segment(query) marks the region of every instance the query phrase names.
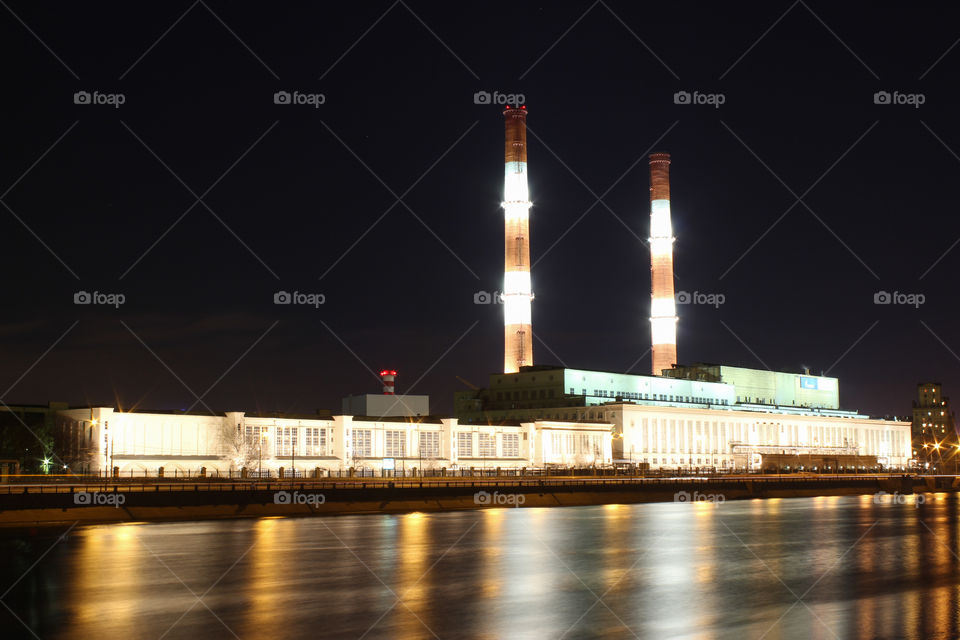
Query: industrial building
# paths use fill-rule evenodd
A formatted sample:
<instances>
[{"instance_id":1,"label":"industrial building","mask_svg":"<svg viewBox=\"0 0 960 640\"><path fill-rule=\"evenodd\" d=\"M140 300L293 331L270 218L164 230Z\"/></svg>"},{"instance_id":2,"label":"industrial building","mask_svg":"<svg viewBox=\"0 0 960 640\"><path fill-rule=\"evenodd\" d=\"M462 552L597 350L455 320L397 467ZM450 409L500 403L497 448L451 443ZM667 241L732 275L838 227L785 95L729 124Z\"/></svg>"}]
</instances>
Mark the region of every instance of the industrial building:
<instances>
[{"instance_id":1,"label":"industrial building","mask_svg":"<svg viewBox=\"0 0 960 640\"><path fill-rule=\"evenodd\" d=\"M496 425L460 425L457 419L429 416L429 396L395 395L396 369L381 370L382 393L353 395L343 399L343 415L298 415L228 412L222 414L171 412L124 412L105 407L56 410L58 449L67 465L76 472L91 473L115 471L121 475L171 475L204 473L208 475L246 474L275 476L334 475L373 473L413 474L446 470L520 469L528 467L609 465L612 461L611 424L602 423L538 420Z\"/></svg>"},{"instance_id":2,"label":"industrial building","mask_svg":"<svg viewBox=\"0 0 960 640\"><path fill-rule=\"evenodd\" d=\"M121 475L156 475L160 469L165 476L204 473L208 475L244 474L277 476L282 468L285 476L319 475L323 476L365 472L418 473L422 471L516 469L531 467L609 465L612 460L610 424L543 420L501 425L463 425L455 418L377 418L340 415L327 419L314 416L260 416L231 411L220 415L174 412L123 412L107 406L56 411L59 452L72 471L79 473L99 473L115 469Z\"/></svg>"},{"instance_id":3,"label":"industrial building","mask_svg":"<svg viewBox=\"0 0 960 640\"><path fill-rule=\"evenodd\" d=\"M726 383L736 388L735 403L747 404L834 409L839 411L839 380L833 377L811 375L808 369L803 374L789 373L713 364L698 363L688 366L675 365L661 374L669 378Z\"/></svg>"},{"instance_id":4,"label":"industrial building","mask_svg":"<svg viewBox=\"0 0 960 640\"><path fill-rule=\"evenodd\" d=\"M528 213L526 125L526 108L504 110L506 120L504 209L505 213L505 263L504 292L514 296L511 306L504 305L504 370L490 376L489 388L456 392L454 414L463 424L498 425L540 420L601 422L611 425L615 460L673 469L704 467L753 470L794 461L796 467L906 468L912 455L909 425L905 422L877 420L853 411L840 410L838 378L800 373L769 371L705 363L679 365L677 353L677 319L674 286L670 175L671 155L657 152L649 155L650 202L649 239L651 273L650 310L652 376L535 365L529 339L532 323L530 312L531 286Z\"/></svg>"},{"instance_id":5,"label":"industrial building","mask_svg":"<svg viewBox=\"0 0 960 640\"><path fill-rule=\"evenodd\" d=\"M489 388L455 393L455 414L462 424L494 424L536 420L590 421L610 423L614 434L612 449L615 460L671 469L700 468L761 469L763 456L787 453L830 457L858 455L874 457L874 463L890 468L905 468L911 456L908 422L876 420L860 413L837 409L838 380L828 377L730 367L724 367L728 382L701 381L677 377L632 375L544 366L523 368L516 374L491 374ZM743 381L747 386L741 389L735 381Z\"/></svg>"},{"instance_id":6,"label":"industrial building","mask_svg":"<svg viewBox=\"0 0 960 640\"><path fill-rule=\"evenodd\" d=\"M341 416L259 415L233 411L218 415L156 412L122 412L106 406L56 411L59 450L75 471L119 470L120 474L165 472L248 473L308 472L323 475L353 470L385 472L598 465L629 463L656 469L692 469L761 470L771 466L832 468L906 468L912 455L910 423L875 419L840 408L838 378L701 363L679 365L677 357L670 177L671 155L659 152L650 155L651 346L652 376L535 365L532 342L530 227L525 106L505 109L504 201L504 372L490 375L489 387L456 393L454 418L430 416L429 397L394 394L395 369L381 370L382 393L344 397ZM936 393L921 408L932 422L933 406L946 402Z\"/></svg>"}]
</instances>

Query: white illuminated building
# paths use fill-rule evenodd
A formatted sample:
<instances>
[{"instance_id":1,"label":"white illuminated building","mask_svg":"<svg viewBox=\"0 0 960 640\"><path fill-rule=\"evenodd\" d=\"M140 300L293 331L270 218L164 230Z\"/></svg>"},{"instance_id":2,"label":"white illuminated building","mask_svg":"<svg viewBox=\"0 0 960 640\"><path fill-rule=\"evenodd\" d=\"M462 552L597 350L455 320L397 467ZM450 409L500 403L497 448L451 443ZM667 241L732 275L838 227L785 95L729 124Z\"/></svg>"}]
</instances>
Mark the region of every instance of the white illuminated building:
<instances>
[{"instance_id":1,"label":"white illuminated building","mask_svg":"<svg viewBox=\"0 0 960 640\"><path fill-rule=\"evenodd\" d=\"M884 468L907 468L911 455L910 422L879 420L857 412L839 409L839 380L833 377L700 363L666 370L667 375L651 376L545 366L531 367L514 374L491 374L489 388L475 392L459 392L455 406L461 422L546 421L609 423L614 433L613 454L615 461L648 465L652 469L687 469L706 468L755 470L764 456L818 456L824 460L844 456L875 457Z\"/></svg>"},{"instance_id":2,"label":"white illuminated building","mask_svg":"<svg viewBox=\"0 0 960 640\"><path fill-rule=\"evenodd\" d=\"M704 467L756 469L763 454L833 456L875 456L885 468L907 468L911 456L910 423L872 419L852 413L835 411L819 412L815 410L744 410L737 407L708 409L624 404L603 405L585 414L613 423L618 437L615 443L614 457L641 463L648 463L653 468L691 468Z\"/></svg>"},{"instance_id":3,"label":"white illuminated building","mask_svg":"<svg viewBox=\"0 0 960 640\"><path fill-rule=\"evenodd\" d=\"M257 417L236 411L214 416L194 414L123 412L107 407L61 410L56 414L61 452L73 471L99 473L116 467L121 475L155 475L162 466L165 476L196 474L202 469L208 475L268 472L275 477L281 468L289 476L294 468L297 475L344 475L350 470L378 472L385 468L412 474L413 470L514 469L551 465L568 466L606 465L612 462L611 424L539 420L509 425L460 425L457 419L359 418L347 415L326 419Z\"/></svg>"}]
</instances>

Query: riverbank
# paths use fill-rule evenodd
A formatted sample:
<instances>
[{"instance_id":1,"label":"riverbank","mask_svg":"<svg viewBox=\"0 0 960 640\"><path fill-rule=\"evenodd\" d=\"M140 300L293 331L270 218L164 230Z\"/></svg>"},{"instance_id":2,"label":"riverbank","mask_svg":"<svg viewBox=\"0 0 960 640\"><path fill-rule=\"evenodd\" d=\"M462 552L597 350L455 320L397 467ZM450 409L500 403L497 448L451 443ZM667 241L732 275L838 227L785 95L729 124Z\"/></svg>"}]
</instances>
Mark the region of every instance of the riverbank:
<instances>
[{"instance_id":1,"label":"riverbank","mask_svg":"<svg viewBox=\"0 0 960 640\"><path fill-rule=\"evenodd\" d=\"M710 478L574 478L373 480L333 482L274 481L269 483L162 482L9 487L0 487L0 528L60 527L81 524L178 521L244 518L322 516L464 510L509 507L544 507L657 502L724 502L730 500L876 494L901 499L913 494L960 490L960 478L953 476L906 477L902 476L745 476Z\"/></svg>"}]
</instances>

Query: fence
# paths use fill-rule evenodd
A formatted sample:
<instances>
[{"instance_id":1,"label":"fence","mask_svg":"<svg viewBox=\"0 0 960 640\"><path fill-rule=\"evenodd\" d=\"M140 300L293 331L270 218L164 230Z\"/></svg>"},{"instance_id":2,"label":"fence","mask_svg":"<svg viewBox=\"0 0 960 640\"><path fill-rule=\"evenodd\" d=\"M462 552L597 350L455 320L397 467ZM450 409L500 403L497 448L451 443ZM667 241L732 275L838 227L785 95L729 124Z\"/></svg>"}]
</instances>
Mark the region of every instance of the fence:
<instances>
[{"instance_id":1,"label":"fence","mask_svg":"<svg viewBox=\"0 0 960 640\"><path fill-rule=\"evenodd\" d=\"M556 476L511 479L499 478L484 479L424 478L408 479L386 478L345 478L334 481L297 481L293 479L264 482L250 480L225 482L207 478L201 483L194 478L189 481L116 482L111 479L66 484L50 483L10 485L0 485L0 494L70 494L76 492L197 492L201 491L238 492L292 490L353 490L376 489L449 488L483 489L556 488L560 489L663 486L695 487L705 485L741 484L747 482L773 483L780 482L811 484L830 482L876 482L883 479L904 478L904 474L841 474L810 476L787 475L770 476L658 477L560 477ZM955 476L935 476L946 478Z\"/></svg>"}]
</instances>

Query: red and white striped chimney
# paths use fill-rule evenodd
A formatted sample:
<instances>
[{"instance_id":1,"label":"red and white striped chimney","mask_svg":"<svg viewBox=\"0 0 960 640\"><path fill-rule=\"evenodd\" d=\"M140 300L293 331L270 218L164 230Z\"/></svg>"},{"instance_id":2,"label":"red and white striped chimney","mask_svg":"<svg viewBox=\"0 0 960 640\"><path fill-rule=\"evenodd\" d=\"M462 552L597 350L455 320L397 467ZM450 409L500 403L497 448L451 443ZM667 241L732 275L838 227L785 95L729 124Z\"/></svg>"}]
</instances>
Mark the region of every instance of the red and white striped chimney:
<instances>
[{"instance_id":1,"label":"red and white striped chimney","mask_svg":"<svg viewBox=\"0 0 960 640\"><path fill-rule=\"evenodd\" d=\"M383 395L394 395L395 378L397 374L397 370L382 370L379 375L383 383Z\"/></svg>"}]
</instances>

